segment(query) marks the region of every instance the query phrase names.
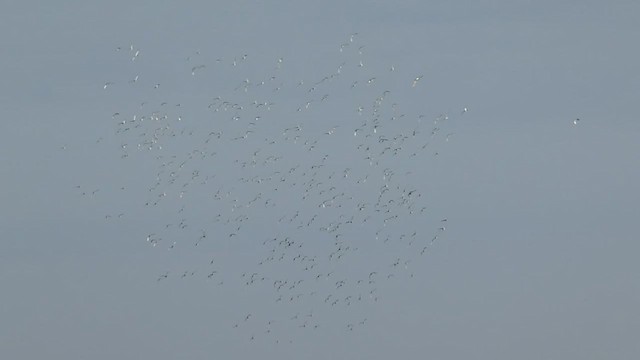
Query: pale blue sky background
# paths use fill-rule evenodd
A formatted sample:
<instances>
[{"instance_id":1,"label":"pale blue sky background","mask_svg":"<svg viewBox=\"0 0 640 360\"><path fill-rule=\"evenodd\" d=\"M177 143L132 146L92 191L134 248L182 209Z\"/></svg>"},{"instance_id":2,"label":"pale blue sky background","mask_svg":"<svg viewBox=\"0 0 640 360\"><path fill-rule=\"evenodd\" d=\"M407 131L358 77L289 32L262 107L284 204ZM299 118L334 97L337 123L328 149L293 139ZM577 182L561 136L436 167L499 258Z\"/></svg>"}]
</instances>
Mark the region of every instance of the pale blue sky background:
<instances>
[{"instance_id":1,"label":"pale blue sky background","mask_svg":"<svg viewBox=\"0 0 640 360\"><path fill-rule=\"evenodd\" d=\"M379 359L395 358L482 359L631 359L640 356L640 267L637 223L640 215L639 123L635 104L640 97L639 5L632 1L345 1L232 1L44 2L4 1L0 17L0 215L0 357L10 359L218 359L222 358ZM382 165L394 169L396 179L421 190L428 217L408 217L387 230L393 237L411 229L428 239L447 217L446 230L423 257L406 251L399 241L373 243L374 224L348 234L359 248L335 269L349 282L374 269L386 275L394 258L413 259L408 268L375 285L378 299L334 310L311 296L307 303L275 304L273 285L246 287L241 273L265 272L255 263L267 253L262 243L271 232L305 239L305 248L323 252L323 234L316 230L306 233L270 222L269 215L301 213L307 220L321 209L299 205L298 193L274 193L265 185L242 185L233 159L249 159L265 138L280 137L281 130L303 122L306 138L319 138L318 150L331 154L332 165L318 171L322 177L351 166L354 178L371 172L358 153L352 153L358 106L368 107L385 90L392 91L383 113L392 116L391 102L408 118L382 130L410 132L419 114L426 115L420 135L429 140L432 119L445 112L451 116L431 145L438 156L389 159ZM217 180L191 186L182 200L170 185L166 202L152 209L144 203L158 198L152 187L162 162L156 154L184 159L213 128L225 130L225 137L241 136L245 131L227 115L212 114L205 105L216 95L247 101L269 97L276 105L270 115L243 109L242 116L261 116L273 126L262 126L241 145L210 145L218 157L189 162L187 178L195 169ZM148 114L164 100L170 104L169 116L185 118L176 128L196 132L163 140L164 150L137 151L138 132L121 135L112 114ZM259 192L278 203L272 210L246 210L246 229L235 243L226 236L232 229L211 223L220 206L211 199L217 190L230 191L246 202ZM296 112L312 95L295 87L301 79L309 86L345 62L340 79L318 87L318 96L328 93L331 106L312 103L308 112ZM284 60L277 77L283 89L281 93L233 91L246 78L254 84L271 72L281 56ZM284 263L267 274L304 278L304 291L329 291L334 281L319 284L292 263ZM276 148L284 154L282 170L315 163L322 157L286 144ZM368 187L342 189L374 204L380 181L372 171ZM193 243L205 229L209 243L167 251L169 237ZM299 328L300 320L311 308L316 330ZM144 239L151 233L162 234L164 243L152 248ZM207 279L213 257L223 285ZM184 233L163 229L168 222L176 228L182 218L190 224ZM339 52L351 33L358 33L351 47ZM366 319L365 324L350 332L344 325ZM333 141L321 133L339 124ZM334 269L327 257L322 257L317 268ZM358 95L351 95L348 84L358 78ZM140 50L139 58L132 62L129 44ZM192 77L191 67L200 64L208 65ZM248 58L235 68L230 63L245 54ZM272 333L265 334L270 319L276 320ZM410 83L418 75L425 75L414 89ZM363 85L369 77L377 77L374 86ZM197 273L181 280L184 270ZM139 73L135 87L127 82ZM175 214L186 203L185 216ZM249 174L264 176L267 168Z\"/></svg>"}]
</instances>

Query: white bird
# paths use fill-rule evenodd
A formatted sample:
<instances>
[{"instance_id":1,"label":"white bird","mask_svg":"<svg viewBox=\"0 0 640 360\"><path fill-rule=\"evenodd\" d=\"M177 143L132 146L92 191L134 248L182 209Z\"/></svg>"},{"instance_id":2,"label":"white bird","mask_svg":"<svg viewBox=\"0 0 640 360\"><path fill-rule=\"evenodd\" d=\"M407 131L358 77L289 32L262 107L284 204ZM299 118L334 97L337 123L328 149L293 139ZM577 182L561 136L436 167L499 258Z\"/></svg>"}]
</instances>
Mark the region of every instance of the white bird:
<instances>
[{"instance_id":1,"label":"white bird","mask_svg":"<svg viewBox=\"0 0 640 360\"><path fill-rule=\"evenodd\" d=\"M335 131L337 127L340 127L338 126L334 126L333 128L326 132L325 133L325 134L330 135L332 135Z\"/></svg>"},{"instance_id":2,"label":"white bird","mask_svg":"<svg viewBox=\"0 0 640 360\"><path fill-rule=\"evenodd\" d=\"M573 124L576 125L577 125L580 120L579 118L575 118L577 119L573 120Z\"/></svg>"},{"instance_id":3,"label":"white bird","mask_svg":"<svg viewBox=\"0 0 640 360\"><path fill-rule=\"evenodd\" d=\"M420 81L422 79L423 75L421 75L417 77L413 80L412 87L415 87L417 85L418 81Z\"/></svg>"}]
</instances>

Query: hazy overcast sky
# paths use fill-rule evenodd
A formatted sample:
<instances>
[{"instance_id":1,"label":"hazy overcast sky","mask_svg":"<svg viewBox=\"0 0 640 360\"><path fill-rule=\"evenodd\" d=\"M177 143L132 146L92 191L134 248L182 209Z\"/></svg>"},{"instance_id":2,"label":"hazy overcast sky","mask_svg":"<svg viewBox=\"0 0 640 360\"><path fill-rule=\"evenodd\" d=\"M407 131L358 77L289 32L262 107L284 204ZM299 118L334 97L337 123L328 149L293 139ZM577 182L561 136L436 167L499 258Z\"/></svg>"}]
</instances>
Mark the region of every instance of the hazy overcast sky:
<instances>
[{"instance_id":1,"label":"hazy overcast sky","mask_svg":"<svg viewBox=\"0 0 640 360\"><path fill-rule=\"evenodd\" d=\"M640 215L640 126L636 108L640 93L639 3L632 1L328 1L4 1L0 15L0 252L0 357L4 359L225 359L229 358L298 359L632 359L640 356L640 272L638 230ZM319 254L310 271L286 249L282 261L268 261L270 238L292 239L304 254ZM301 299L277 301L277 280L287 278L287 288L300 278ZM364 206L353 214L359 225L350 226L348 205ZM395 198L383 207L374 205L384 191ZM428 243L425 256L410 241ZM325 249L345 256L338 262ZM333 237L345 243L332 249ZM389 240L375 239L378 230Z\"/></svg>"}]
</instances>

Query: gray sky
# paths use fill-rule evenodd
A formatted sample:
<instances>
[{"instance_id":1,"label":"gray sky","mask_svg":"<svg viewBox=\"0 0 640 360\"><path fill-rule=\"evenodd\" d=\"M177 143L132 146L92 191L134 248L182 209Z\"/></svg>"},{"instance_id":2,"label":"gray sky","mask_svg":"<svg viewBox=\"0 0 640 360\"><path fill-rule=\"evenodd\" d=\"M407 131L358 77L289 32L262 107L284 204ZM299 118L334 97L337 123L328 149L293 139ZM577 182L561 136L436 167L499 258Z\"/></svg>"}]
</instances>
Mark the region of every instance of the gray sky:
<instances>
[{"instance_id":1,"label":"gray sky","mask_svg":"<svg viewBox=\"0 0 640 360\"><path fill-rule=\"evenodd\" d=\"M634 104L640 96L638 5L631 1L431 1L226 2L114 1L98 5L80 1L48 2L7 1L0 17L1 70L0 90L0 357L15 359L176 359L234 358L371 359L431 357L441 359L628 359L640 356L640 289L637 232L640 172L637 160L640 129Z\"/></svg>"}]
</instances>

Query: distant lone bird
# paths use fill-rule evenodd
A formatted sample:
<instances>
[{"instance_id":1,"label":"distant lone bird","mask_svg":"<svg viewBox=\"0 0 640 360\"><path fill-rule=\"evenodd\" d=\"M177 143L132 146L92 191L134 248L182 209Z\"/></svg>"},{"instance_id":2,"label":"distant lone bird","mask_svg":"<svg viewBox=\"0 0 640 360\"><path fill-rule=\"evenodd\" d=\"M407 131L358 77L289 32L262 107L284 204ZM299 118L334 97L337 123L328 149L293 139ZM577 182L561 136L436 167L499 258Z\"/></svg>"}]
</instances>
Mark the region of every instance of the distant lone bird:
<instances>
[{"instance_id":1,"label":"distant lone bird","mask_svg":"<svg viewBox=\"0 0 640 360\"><path fill-rule=\"evenodd\" d=\"M413 80L412 87L415 87L420 80L422 79L423 75L421 75L417 77Z\"/></svg>"},{"instance_id":2,"label":"distant lone bird","mask_svg":"<svg viewBox=\"0 0 640 360\"><path fill-rule=\"evenodd\" d=\"M200 69L202 69L206 67L205 65L200 65L192 67L192 71L191 72L192 76L195 76L196 71Z\"/></svg>"}]
</instances>

